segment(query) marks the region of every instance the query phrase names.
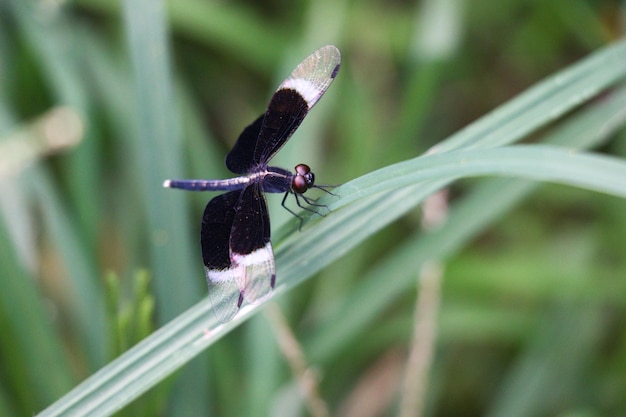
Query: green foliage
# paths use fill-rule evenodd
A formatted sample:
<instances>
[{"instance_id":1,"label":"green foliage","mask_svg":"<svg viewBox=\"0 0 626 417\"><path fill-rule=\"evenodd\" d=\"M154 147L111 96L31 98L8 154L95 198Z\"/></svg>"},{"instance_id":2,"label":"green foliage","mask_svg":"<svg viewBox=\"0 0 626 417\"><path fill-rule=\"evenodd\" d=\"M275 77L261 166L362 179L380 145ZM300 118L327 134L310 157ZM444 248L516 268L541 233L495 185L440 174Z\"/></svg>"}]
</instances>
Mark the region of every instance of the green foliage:
<instances>
[{"instance_id":1,"label":"green foliage","mask_svg":"<svg viewBox=\"0 0 626 417\"><path fill-rule=\"evenodd\" d=\"M626 41L617 41L619 7L615 1L479 2L252 2L79 0L73 3L11 0L0 4L0 332L0 415L172 415L304 415L304 405L269 322L259 306L246 306L231 323L217 325L207 298L197 236L201 212L211 195L161 189L164 178L227 178L223 157L242 129L262 112L273 89L301 59L323 44L337 44L344 58L337 80L274 162L287 168L303 161L314 168L318 183L343 184L318 200L332 211L327 217L308 216L303 230L280 206L281 197L269 197L278 276L275 297L312 367L320 376L320 391L332 414L350 415L350 404L370 401L387 416L398 410L398 388L412 336L415 287L422 266L436 260L444 265L435 354L426 394L426 415L540 416L545 415L623 415L626 411L626 257L624 253L626 230ZM441 188L450 190L448 213L440 226L425 230L419 224L420 205ZM380 396L362 396L367 386Z\"/></svg>"}]
</instances>

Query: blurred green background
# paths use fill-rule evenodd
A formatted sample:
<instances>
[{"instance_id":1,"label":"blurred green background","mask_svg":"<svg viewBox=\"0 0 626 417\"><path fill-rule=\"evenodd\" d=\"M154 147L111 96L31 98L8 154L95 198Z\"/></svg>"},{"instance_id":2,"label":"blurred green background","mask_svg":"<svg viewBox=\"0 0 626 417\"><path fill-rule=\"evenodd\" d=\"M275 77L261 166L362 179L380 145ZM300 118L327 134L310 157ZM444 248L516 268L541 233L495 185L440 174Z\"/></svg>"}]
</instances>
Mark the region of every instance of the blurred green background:
<instances>
[{"instance_id":1,"label":"blurred green background","mask_svg":"<svg viewBox=\"0 0 626 417\"><path fill-rule=\"evenodd\" d=\"M546 77L620 38L624 32L626 4L619 1L546 0L458 1L235 1L176 0L165 3L97 0L0 0L0 391L0 416L31 415L40 411L123 352L207 295L197 235L202 211L211 194L161 189L165 178L228 178L223 159L242 129L264 111L273 90L303 58L322 45L335 44L342 50L342 68L335 82L273 164L290 168L301 161L312 166L320 184L340 184L389 164L418 156L435 144ZM424 416L618 416L626 414L626 201L564 186L541 185L444 262L435 350ZM354 333L330 337L329 323L342 322L344 300L364 283L361 277L392 261L394 252L420 231L421 211L414 211L368 239L319 274L277 300L312 369L319 374L319 391L332 415L396 416L411 337L417 290L405 291ZM119 415L163 416L168 415L308 415L286 359L280 353L267 315L259 315L236 329L180 371L122 410ZM611 135L596 151L621 157L626 153L626 131ZM273 231L292 218L280 205L281 196L269 196ZM455 183L448 195L450 207L481 179ZM366 314L371 299L350 305Z\"/></svg>"}]
</instances>

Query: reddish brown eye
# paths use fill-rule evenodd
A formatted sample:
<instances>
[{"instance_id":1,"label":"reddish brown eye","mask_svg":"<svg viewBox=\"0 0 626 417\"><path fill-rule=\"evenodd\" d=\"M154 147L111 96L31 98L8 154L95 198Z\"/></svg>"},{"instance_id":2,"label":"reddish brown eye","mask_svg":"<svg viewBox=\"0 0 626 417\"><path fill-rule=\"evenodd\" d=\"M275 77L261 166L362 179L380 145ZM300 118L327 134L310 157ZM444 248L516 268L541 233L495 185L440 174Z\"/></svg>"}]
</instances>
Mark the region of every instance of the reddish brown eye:
<instances>
[{"instance_id":1,"label":"reddish brown eye","mask_svg":"<svg viewBox=\"0 0 626 417\"><path fill-rule=\"evenodd\" d=\"M299 175L296 175L293 179L292 184L292 188L294 192L301 194L307 191L308 187L306 181L304 177Z\"/></svg>"},{"instance_id":2,"label":"reddish brown eye","mask_svg":"<svg viewBox=\"0 0 626 417\"><path fill-rule=\"evenodd\" d=\"M304 164L300 164L295 167L296 174L293 178L292 183L292 191L301 195L314 185L314 174L310 170L308 166Z\"/></svg>"}]
</instances>

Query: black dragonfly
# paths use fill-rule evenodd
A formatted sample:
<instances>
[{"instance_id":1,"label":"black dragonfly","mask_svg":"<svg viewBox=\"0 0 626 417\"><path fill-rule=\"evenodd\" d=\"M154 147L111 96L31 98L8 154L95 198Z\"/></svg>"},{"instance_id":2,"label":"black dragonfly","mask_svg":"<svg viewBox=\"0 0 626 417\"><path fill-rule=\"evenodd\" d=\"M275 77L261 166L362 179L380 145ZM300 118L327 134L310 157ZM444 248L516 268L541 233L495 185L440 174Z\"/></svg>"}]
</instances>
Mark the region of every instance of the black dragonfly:
<instances>
[{"instance_id":1,"label":"black dragonfly","mask_svg":"<svg viewBox=\"0 0 626 417\"><path fill-rule=\"evenodd\" d=\"M214 198L207 204L203 215L200 235L203 261L213 309L219 321L225 322L233 318L245 300L250 303L257 303L268 297L274 288L276 279L274 258L270 237L270 222L264 192L285 193L281 204L291 212L284 204L288 194L294 194L299 207L299 195L309 204L316 205L303 195L310 187L322 188L314 184L314 175L306 164L296 165L294 173L279 167L272 167L267 164L293 134L311 109L323 95L338 73L341 57L339 50L334 46L330 45L319 49L302 61L286 80L282 82L272 97L266 111L242 132L234 146L225 159L226 168L241 176L223 180L165 180L163 187L197 191L229 191Z\"/></svg>"}]
</instances>

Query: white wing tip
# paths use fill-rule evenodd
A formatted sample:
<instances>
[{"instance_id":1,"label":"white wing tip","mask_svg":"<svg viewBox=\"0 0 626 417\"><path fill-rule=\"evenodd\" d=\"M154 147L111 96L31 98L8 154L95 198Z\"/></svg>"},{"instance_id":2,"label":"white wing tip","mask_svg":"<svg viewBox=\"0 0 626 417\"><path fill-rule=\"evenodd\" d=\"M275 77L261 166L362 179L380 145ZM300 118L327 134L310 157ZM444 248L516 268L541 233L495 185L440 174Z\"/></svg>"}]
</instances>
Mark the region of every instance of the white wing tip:
<instances>
[{"instance_id":1,"label":"white wing tip","mask_svg":"<svg viewBox=\"0 0 626 417\"><path fill-rule=\"evenodd\" d=\"M163 187L166 188L170 188L171 182L172 181L168 179L163 182Z\"/></svg>"}]
</instances>

